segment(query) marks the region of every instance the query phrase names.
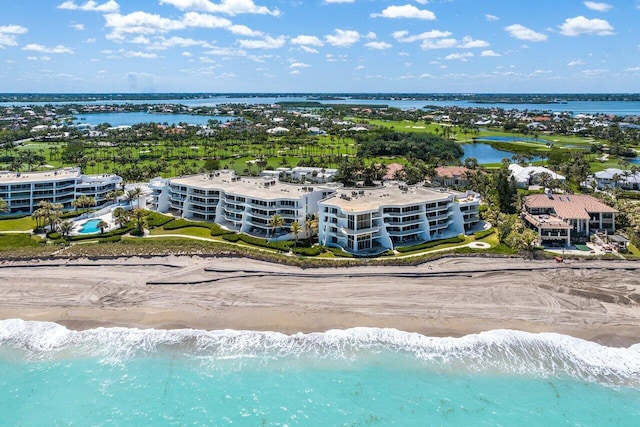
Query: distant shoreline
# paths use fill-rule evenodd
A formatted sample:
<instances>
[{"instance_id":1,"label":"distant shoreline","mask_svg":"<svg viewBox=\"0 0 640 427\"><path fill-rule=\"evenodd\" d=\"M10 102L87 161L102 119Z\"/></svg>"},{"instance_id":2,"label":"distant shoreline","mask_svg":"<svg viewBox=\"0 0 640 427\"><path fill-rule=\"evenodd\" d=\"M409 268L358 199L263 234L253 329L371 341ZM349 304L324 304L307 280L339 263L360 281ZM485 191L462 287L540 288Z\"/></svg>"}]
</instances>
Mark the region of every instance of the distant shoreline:
<instances>
[{"instance_id":1,"label":"distant shoreline","mask_svg":"<svg viewBox=\"0 0 640 427\"><path fill-rule=\"evenodd\" d=\"M0 93L0 102L69 102L120 101L143 101L205 99L232 98L257 98L264 97L287 98L306 98L310 101L351 99L366 100L383 100L466 101L477 103L499 103L552 104L565 103L569 101L612 101L616 102L625 101L640 101L640 93L491 93L347 93L343 92L333 93L308 93L304 92L262 93L219 93L197 92L178 92L174 93Z\"/></svg>"},{"instance_id":2,"label":"distant shoreline","mask_svg":"<svg viewBox=\"0 0 640 427\"><path fill-rule=\"evenodd\" d=\"M76 329L115 326L164 329L187 328L210 330L226 329L274 331L290 334L362 327L392 328L432 336L460 336L495 329L511 329L532 332L555 332L614 346L627 346L640 342L640 264L621 261L568 261L567 265L557 265L552 261L509 260L509 271L501 269L504 259L451 257L413 266L318 267L310 270L244 258L210 258L194 256L174 256L143 258L134 256L109 260L69 259L1 262L0 319L19 318L26 320L51 321Z\"/></svg>"}]
</instances>

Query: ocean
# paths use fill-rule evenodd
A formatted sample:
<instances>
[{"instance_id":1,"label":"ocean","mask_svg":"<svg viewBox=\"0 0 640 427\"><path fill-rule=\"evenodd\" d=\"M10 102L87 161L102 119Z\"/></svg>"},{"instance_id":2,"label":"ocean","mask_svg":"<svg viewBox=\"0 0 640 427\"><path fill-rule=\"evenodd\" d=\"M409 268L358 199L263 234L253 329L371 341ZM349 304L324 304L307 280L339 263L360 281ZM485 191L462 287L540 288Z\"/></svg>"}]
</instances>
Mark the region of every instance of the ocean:
<instances>
[{"instance_id":1,"label":"ocean","mask_svg":"<svg viewBox=\"0 0 640 427\"><path fill-rule=\"evenodd\" d=\"M146 330L123 328L101 328L77 332L53 323L12 320L0 321L0 426L422 426L640 426L640 343L628 348L613 348L559 334L535 334L499 329L460 338L433 338L391 329L358 328L310 334L285 335L273 332L177 330Z\"/></svg>"}]
</instances>

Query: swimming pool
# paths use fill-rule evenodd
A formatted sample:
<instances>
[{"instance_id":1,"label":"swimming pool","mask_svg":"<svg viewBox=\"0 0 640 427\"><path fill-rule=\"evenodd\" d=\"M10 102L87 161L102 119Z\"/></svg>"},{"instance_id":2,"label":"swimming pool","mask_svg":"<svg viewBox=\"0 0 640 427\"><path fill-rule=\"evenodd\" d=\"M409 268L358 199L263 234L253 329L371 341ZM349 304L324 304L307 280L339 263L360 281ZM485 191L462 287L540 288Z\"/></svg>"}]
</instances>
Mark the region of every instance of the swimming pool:
<instances>
[{"instance_id":1,"label":"swimming pool","mask_svg":"<svg viewBox=\"0 0 640 427\"><path fill-rule=\"evenodd\" d=\"M79 229L79 234L87 234L96 233L100 231L100 229L97 225L102 221L99 219L92 219L83 224L80 230Z\"/></svg>"}]
</instances>

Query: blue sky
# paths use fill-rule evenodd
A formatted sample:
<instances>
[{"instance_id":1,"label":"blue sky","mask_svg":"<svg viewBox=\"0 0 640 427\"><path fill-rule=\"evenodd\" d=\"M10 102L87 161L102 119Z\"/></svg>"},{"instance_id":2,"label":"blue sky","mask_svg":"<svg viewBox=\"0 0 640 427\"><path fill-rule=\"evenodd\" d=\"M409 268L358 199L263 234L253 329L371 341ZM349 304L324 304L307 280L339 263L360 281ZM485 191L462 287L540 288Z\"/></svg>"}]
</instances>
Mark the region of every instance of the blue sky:
<instances>
[{"instance_id":1,"label":"blue sky","mask_svg":"<svg viewBox=\"0 0 640 427\"><path fill-rule=\"evenodd\" d=\"M585 1L571 0L192 0L4 0L0 20L0 92L444 92L640 92L640 0Z\"/></svg>"}]
</instances>

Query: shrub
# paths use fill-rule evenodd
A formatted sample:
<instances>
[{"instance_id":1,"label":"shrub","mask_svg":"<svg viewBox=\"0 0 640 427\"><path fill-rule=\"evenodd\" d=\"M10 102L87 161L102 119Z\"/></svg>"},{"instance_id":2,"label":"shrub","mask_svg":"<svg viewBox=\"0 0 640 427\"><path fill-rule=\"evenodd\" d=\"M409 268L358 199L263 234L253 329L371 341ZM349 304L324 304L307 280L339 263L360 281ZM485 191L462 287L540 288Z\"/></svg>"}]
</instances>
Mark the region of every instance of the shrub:
<instances>
[{"instance_id":1,"label":"shrub","mask_svg":"<svg viewBox=\"0 0 640 427\"><path fill-rule=\"evenodd\" d=\"M346 252L340 248L332 247L328 247L325 249L331 252L332 252L334 256L338 257L349 258L354 258L354 255L347 252Z\"/></svg>"},{"instance_id":2,"label":"shrub","mask_svg":"<svg viewBox=\"0 0 640 427\"><path fill-rule=\"evenodd\" d=\"M239 235L235 233L228 233L228 234L221 235L223 239L230 242L236 242L240 240L240 235Z\"/></svg>"},{"instance_id":3,"label":"shrub","mask_svg":"<svg viewBox=\"0 0 640 427\"><path fill-rule=\"evenodd\" d=\"M125 226L125 227L108 232L100 234L101 233L95 234L90 234L73 236L68 239L70 241L77 241L88 240L103 239L108 238L114 236L121 236L130 232L135 228L130 225Z\"/></svg>"},{"instance_id":4,"label":"shrub","mask_svg":"<svg viewBox=\"0 0 640 427\"><path fill-rule=\"evenodd\" d=\"M61 234L59 232L51 231L46 234L47 239L56 240L61 238Z\"/></svg>"},{"instance_id":5,"label":"shrub","mask_svg":"<svg viewBox=\"0 0 640 427\"><path fill-rule=\"evenodd\" d=\"M418 245L410 246L398 247L395 249L399 252L403 253L432 248L440 245L447 244L463 243L466 239L462 236L457 236L452 238L429 241Z\"/></svg>"},{"instance_id":6,"label":"shrub","mask_svg":"<svg viewBox=\"0 0 640 427\"><path fill-rule=\"evenodd\" d=\"M149 228L161 227L174 220L174 218L170 216L161 214L157 212L150 212L146 217L147 224Z\"/></svg>"},{"instance_id":7,"label":"shrub","mask_svg":"<svg viewBox=\"0 0 640 427\"><path fill-rule=\"evenodd\" d=\"M324 252L324 248L323 247L318 245L319 246L305 247L297 247L292 249L293 253L300 255L307 256L316 256Z\"/></svg>"}]
</instances>

